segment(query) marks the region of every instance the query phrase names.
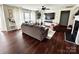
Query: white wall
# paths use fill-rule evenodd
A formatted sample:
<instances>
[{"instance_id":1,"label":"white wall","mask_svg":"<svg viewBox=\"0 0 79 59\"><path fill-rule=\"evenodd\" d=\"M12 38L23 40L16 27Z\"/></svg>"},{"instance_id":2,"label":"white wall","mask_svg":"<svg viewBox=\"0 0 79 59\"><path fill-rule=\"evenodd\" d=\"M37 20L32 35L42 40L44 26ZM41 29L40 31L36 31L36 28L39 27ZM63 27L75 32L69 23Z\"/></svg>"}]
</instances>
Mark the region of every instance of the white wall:
<instances>
[{"instance_id":1,"label":"white wall","mask_svg":"<svg viewBox=\"0 0 79 59\"><path fill-rule=\"evenodd\" d=\"M43 13L55 13L55 19L53 19L51 20L55 23L58 23L59 25L60 15L60 9L58 10L59 9L55 9L51 10L47 10Z\"/></svg>"},{"instance_id":2,"label":"white wall","mask_svg":"<svg viewBox=\"0 0 79 59\"><path fill-rule=\"evenodd\" d=\"M68 25L73 25L74 23L75 18L74 20L73 18L75 13L79 10L78 6L76 6L72 8L70 14L71 12L69 21Z\"/></svg>"},{"instance_id":3,"label":"white wall","mask_svg":"<svg viewBox=\"0 0 79 59\"><path fill-rule=\"evenodd\" d=\"M13 11L13 13L16 25L16 28L19 29L20 25L20 20L19 9L18 8L14 8Z\"/></svg>"},{"instance_id":4,"label":"white wall","mask_svg":"<svg viewBox=\"0 0 79 59\"><path fill-rule=\"evenodd\" d=\"M4 24L3 27L4 30L9 30L5 27L8 27L8 21L6 21L8 18L8 13L7 8L12 8L13 9L13 13L14 17L13 18L15 19L16 23L17 30L18 29L22 28L21 27L21 25L24 21L23 13L24 11L22 8L16 7L5 5L4 4L2 8L5 10L0 9L4 12L0 13L2 14L2 17L1 18L5 20L1 20L4 22L1 24ZM57 8L50 10L44 12L46 13L47 12L48 13L55 12L55 19L52 21L59 24L60 20L61 11L70 10L70 15L68 25L72 25L73 24L73 20L72 20L74 12L75 12L76 8L62 8L56 9ZM35 15L35 11L32 11L31 14L31 21L32 19L35 23L36 18ZM27 11L26 8L25 10ZM5 15L4 16L4 14L5 14Z\"/></svg>"},{"instance_id":5,"label":"white wall","mask_svg":"<svg viewBox=\"0 0 79 59\"><path fill-rule=\"evenodd\" d=\"M16 24L17 29L20 29L21 27L21 25L24 21L23 14L23 10L20 8L14 8L13 11L13 13Z\"/></svg>"},{"instance_id":6,"label":"white wall","mask_svg":"<svg viewBox=\"0 0 79 59\"><path fill-rule=\"evenodd\" d=\"M2 4L0 7L0 17L1 21L0 26L1 24L1 29L0 30L3 31L7 31L7 29L5 20L4 9Z\"/></svg>"},{"instance_id":7,"label":"white wall","mask_svg":"<svg viewBox=\"0 0 79 59\"><path fill-rule=\"evenodd\" d=\"M75 43L79 45L79 28L78 30Z\"/></svg>"},{"instance_id":8,"label":"white wall","mask_svg":"<svg viewBox=\"0 0 79 59\"><path fill-rule=\"evenodd\" d=\"M55 20L52 21L58 24L59 24L60 20L60 15L61 11L60 10L56 10L55 14L56 12L55 16Z\"/></svg>"},{"instance_id":9,"label":"white wall","mask_svg":"<svg viewBox=\"0 0 79 59\"><path fill-rule=\"evenodd\" d=\"M52 19L54 23L55 23L59 24L60 20L61 11L71 10L70 11L72 10L69 8L64 8L66 9L61 8L59 9L54 9L45 11L45 13L55 13L55 19ZM70 17L71 17L70 15L69 19L70 21ZM70 14L71 16L71 13Z\"/></svg>"},{"instance_id":10,"label":"white wall","mask_svg":"<svg viewBox=\"0 0 79 59\"><path fill-rule=\"evenodd\" d=\"M1 19L1 5L0 7L0 30L2 30L2 26Z\"/></svg>"},{"instance_id":11,"label":"white wall","mask_svg":"<svg viewBox=\"0 0 79 59\"><path fill-rule=\"evenodd\" d=\"M11 24L9 24L9 22L8 17L9 19L8 9L12 9L13 11L13 18L11 18L15 20L15 24L14 24L16 27L16 29L20 29L21 27L21 25L24 21L23 15L23 11L22 8L14 7L13 6L3 5L3 8L5 21L4 21L6 25L6 29L8 29L5 31L10 31L11 29L10 28Z\"/></svg>"},{"instance_id":12,"label":"white wall","mask_svg":"<svg viewBox=\"0 0 79 59\"><path fill-rule=\"evenodd\" d=\"M0 6L0 12L1 10L0 15L1 22L0 25L2 24L2 26L0 26L1 30L4 31L9 31L11 29L9 29L11 24L9 24L9 22L8 17L9 19L8 9L12 9L13 11L13 18L15 21L16 28L19 29L21 28L21 24L25 21L24 20L23 12L28 10L22 8L10 6L8 5L3 4L5 5ZM35 11L31 11L30 9L31 13L31 21L32 19L35 23L35 18L36 20L35 15Z\"/></svg>"},{"instance_id":13,"label":"white wall","mask_svg":"<svg viewBox=\"0 0 79 59\"><path fill-rule=\"evenodd\" d=\"M13 30L17 27L13 28L10 26L15 26L16 24L9 21L9 17L10 19L9 15L9 9L13 11L11 13L13 14L13 12L14 7L3 4L3 8L5 21L7 31ZM15 19L13 17L11 19Z\"/></svg>"},{"instance_id":14,"label":"white wall","mask_svg":"<svg viewBox=\"0 0 79 59\"><path fill-rule=\"evenodd\" d=\"M31 11L31 19L35 24L36 16L35 11Z\"/></svg>"},{"instance_id":15,"label":"white wall","mask_svg":"<svg viewBox=\"0 0 79 59\"><path fill-rule=\"evenodd\" d=\"M60 20L61 11L65 11L70 10L70 14L69 18L68 25L72 25L74 20L73 19L74 13L78 10L77 7L72 7L74 8L66 8L54 9L45 11L45 13L50 13L54 12L55 14L55 19L53 19L53 23L54 22L59 24Z\"/></svg>"}]
</instances>

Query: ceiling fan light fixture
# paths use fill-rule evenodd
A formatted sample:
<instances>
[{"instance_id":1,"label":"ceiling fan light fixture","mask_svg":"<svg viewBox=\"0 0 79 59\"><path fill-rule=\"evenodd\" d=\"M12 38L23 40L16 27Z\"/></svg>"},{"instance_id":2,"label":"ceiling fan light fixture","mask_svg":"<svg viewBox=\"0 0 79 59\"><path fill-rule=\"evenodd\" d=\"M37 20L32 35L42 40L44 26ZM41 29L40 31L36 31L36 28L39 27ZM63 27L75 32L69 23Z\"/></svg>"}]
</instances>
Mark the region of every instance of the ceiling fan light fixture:
<instances>
[{"instance_id":1,"label":"ceiling fan light fixture","mask_svg":"<svg viewBox=\"0 0 79 59\"><path fill-rule=\"evenodd\" d=\"M42 6L42 10L45 10L47 8L44 6Z\"/></svg>"}]
</instances>

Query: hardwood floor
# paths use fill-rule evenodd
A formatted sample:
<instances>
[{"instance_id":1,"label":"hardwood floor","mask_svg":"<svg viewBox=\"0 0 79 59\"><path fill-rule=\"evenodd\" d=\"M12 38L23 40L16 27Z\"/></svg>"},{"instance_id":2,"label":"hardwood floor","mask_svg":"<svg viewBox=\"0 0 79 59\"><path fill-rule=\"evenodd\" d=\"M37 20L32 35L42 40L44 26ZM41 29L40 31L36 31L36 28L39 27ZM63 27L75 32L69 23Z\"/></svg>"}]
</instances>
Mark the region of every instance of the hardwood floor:
<instances>
[{"instance_id":1,"label":"hardwood floor","mask_svg":"<svg viewBox=\"0 0 79 59\"><path fill-rule=\"evenodd\" d=\"M45 39L41 42L25 34L22 34L21 30L17 31L7 32L0 32L0 53L5 53L5 54L9 53L14 54L27 54L25 53L29 54L33 53L31 54L55 54L70 53L79 53L79 46L76 45L65 41L64 38L64 32L56 32L52 38L53 39L47 40L49 39Z\"/></svg>"}]
</instances>

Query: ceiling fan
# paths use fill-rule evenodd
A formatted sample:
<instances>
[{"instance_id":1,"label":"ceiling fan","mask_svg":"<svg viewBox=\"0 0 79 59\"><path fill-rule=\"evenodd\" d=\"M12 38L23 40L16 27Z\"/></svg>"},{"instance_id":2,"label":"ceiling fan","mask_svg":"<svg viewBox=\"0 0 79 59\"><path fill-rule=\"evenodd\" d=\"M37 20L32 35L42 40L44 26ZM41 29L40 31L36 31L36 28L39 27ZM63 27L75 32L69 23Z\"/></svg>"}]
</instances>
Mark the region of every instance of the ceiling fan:
<instances>
[{"instance_id":1,"label":"ceiling fan","mask_svg":"<svg viewBox=\"0 0 79 59\"><path fill-rule=\"evenodd\" d=\"M42 6L41 10L51 10L45 6Z\"/></svg>"}]
</instances>

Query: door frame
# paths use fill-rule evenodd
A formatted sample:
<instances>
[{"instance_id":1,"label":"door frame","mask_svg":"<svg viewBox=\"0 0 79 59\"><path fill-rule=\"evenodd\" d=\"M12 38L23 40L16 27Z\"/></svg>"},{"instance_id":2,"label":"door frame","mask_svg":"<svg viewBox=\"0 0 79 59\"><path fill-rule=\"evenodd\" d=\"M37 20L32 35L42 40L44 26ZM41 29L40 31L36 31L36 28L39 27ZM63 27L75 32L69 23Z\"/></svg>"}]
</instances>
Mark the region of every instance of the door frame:
<instances>
[{"instance_id":1,"label":"door frame","mask_svg":"<svg viewBox=\"0 0 79 59\"><path fill-rule=\"evenodd\" d=\"M59 25L61 21L61 13L67 11L69 12L69 16L70 18L70 10L63 10L65 11L61 11L60 14L60 18ZM66 27L68 24L69 19L67 20L67 24ZM64 24L64 26L65 26L65 25Z\"/></svg>"}]
</instances>

